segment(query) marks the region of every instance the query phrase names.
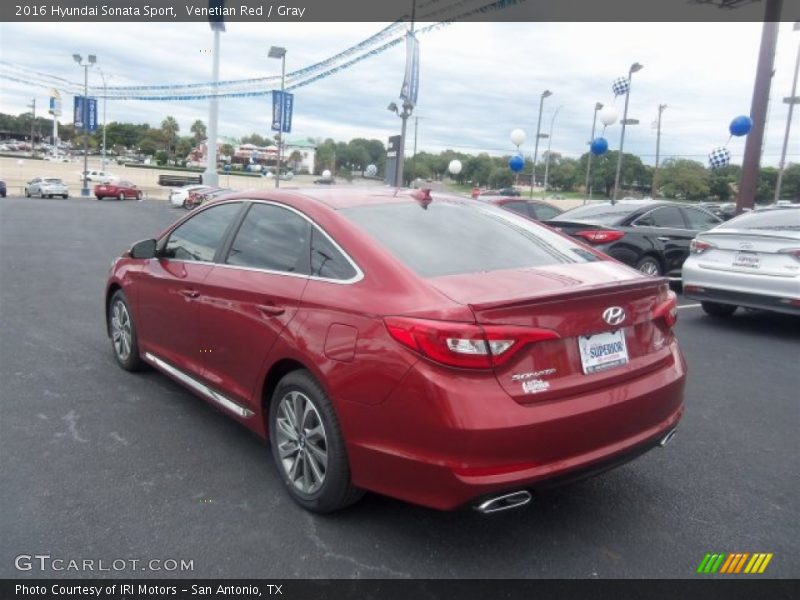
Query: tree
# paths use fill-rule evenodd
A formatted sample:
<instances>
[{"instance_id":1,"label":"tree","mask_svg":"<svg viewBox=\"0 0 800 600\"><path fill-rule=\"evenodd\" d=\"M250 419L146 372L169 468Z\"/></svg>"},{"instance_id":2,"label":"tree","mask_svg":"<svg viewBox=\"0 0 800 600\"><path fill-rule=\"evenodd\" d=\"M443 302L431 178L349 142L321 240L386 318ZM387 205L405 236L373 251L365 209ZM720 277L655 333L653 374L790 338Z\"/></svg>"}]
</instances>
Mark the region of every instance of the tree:
<instances>
[{"instance_id":1,"label":"tree","mask_svg":"<svg viewBox=\"0 0 800 600\"><path fill-rule=\"evenodd\" d=\"M168 116L161 122L161 131L163 132L167 145L166 150L168 154L171 154L172 149L176 140L179 129L179 125L173 116Z\"/></svg>"},{"instance_id":2,"label":"tree","mask_svg":"<svg viewBox=\"0 0 800 600\"><path fill-rule=\"evenodd\" d=\"M756 194L756 202L763 203L769 203L773 202L777 181L778 170L773 167L762 167L759 171L759 176Z\"/></svg>"},{"instance_id":3,"label":"tree","mask_svg":"<svg viewBox=\"0 0 800 600\"><path fill-rule=\"evenodd\" d=\"M223 144L220 148L220 155L228 157L232 157L235 151L232 145L228 144Z\"/></svg>"},{"instance_id":4,"label":"tree","mask_svg":"<svg viewBox=\"0 0 800 600\"><path fill-rule=\"evenodd\" d=\"M785 169L783 177L781 192L781 199L789 199L795 202L800 202L800 164L789 164Z\"/></svg>"},{"instance_id":5,"label":"tree","mask_svg":"<svg viewBox=\"0 0 800 600\"><path fill-rule=\"evenodd\" d=\"M195 145L199 144L206 139L207 135L207 130L205 125L200 119L196 119L192 124L189 131L193 134L193 141Z\"/></svg>"},{"instance_id":6,"label":"tree","mask_svg":"<svg viewBox=\"0 0 800 600\"><path fill-rule=\"evenodd\" d=\"M269 139L263 137L256 133L251 134L240 139L242 144L252 144L256 146L263 147L273 144Z\"/></svg>"},{"instance_id":7,"label":"tree","mask_svg":"<svg viewBox=\"0 0 800 600\"><path fill-rule=\"evenodd\" d=\"M293 169L295 172L299 170L299 166L302 161L303 157L302 153L298 150L292 151L287 160L293 164Z\"/></svg>"},{"instance_id":8,"label":"tree","mask_svg":"<svg viewBox=\"0 0 800 600\"><path fill-rule=\"evenodd\" d=\"M706 199L710 192L708 172L703 164L692 160L670 158L663 162L659 175L659 183L664 195L669 198L678 198L692 200Z\"/></svg>"},{"instance_id":9,"label":"tree","mask_svg":"<svg viewBox=\"0 0 800 600\"><path fill-rule=\"evenodd\" d=\"M721 202L728 202L734 199L741 175L741 167L738 165L729 165L727 166L710 170L708 177L709 193L713 198Z\"/></svg>"}]
</instances>

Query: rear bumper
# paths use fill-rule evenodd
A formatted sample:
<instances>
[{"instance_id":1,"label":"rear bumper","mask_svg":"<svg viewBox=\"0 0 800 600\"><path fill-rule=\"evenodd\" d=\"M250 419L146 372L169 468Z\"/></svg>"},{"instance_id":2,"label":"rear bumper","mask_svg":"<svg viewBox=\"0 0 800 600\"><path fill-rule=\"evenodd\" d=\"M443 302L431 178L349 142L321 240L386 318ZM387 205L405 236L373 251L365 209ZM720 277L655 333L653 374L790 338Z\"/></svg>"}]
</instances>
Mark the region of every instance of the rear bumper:
<instances>
[{"instance_id":1,"label":"rear bumper","mask_svg":"<svg viewBox=\"0 0 800 600\"><path fill-rule=\"evenodd\" d=\"M493 381L468 375L443 378L431 367L422 361L413 368L401 386L384 403L369 407L344 401L339 408L347 441L353 480L357 486L422 505L449 511L488 494L546 487L588 476L618 465L654 447L676 425L682 416L685 364L674 342L671 365L614 387L539 404L522 405L515 402Z\"/></svg>"},{"instance_id":2,"label":"rear bumper","mask_svg":"<svg viewBox=\"0 0 800 600\"><path fill-rule=\"evenodd\" d=\"M700 265L697 259L690 259L684 266L684 296L698 300L792 314L800 314L800 280L796 277L781 277L742 272L709 269Z\"/></svg>"}]
</instances>

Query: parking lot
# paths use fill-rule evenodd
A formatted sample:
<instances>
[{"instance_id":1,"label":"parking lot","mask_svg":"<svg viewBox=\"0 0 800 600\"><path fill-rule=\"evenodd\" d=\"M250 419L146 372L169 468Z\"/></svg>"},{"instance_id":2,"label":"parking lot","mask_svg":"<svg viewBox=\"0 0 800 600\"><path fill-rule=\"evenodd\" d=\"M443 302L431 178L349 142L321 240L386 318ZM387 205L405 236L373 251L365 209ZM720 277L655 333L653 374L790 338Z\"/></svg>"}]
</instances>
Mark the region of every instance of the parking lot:
<instances>
[{"instance_id":1,"label":"parking lot","mask_svg":"<svg viewBox=\"0 0 800 600\"><path fill-rule=\"evenodd\" d=\"M114 572L115 576L463 578L611 577L690 578L707 552L774 552L766 576L788 578L800 576L800 512L797 504L800 319L741 310L730 320L712 320L690 301L682 299L677 332L689 366L685 415L673 442L605 475L541 495L527 508L487 517L468 510L444 514L370 494L349 510L323 517L304 512L284 492L267 444L159 372L132 374L117 368L105 330L102 292L110 261L137 240L150 237L184 214L160 201L98 202L92 199L48 200L9 197L0 201L0 363L2 484L0 488L0 577L77 576L81 573L17 571L13 560L20 554L46 554L66 559L192 559L192 572Z\"/></svg>"}]
</instances>

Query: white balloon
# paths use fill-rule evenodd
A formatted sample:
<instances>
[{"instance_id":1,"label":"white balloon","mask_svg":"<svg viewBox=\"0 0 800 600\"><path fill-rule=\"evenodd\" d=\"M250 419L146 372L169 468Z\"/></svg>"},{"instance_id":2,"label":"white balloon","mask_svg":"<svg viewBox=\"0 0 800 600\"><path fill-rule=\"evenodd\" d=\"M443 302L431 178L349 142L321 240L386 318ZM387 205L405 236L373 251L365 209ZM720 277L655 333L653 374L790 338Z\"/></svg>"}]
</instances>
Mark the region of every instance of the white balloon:
<instances>
[{"instance_id":1,"label":"white balloon","mask_svg":"<svg viewBox=\"0 0 800 600\"><path fill-rule=\"evenodd\" d=\"M520 146L524 143L526 139L526 135L524 130L517 128L512 131L510 135L511 142L516 146Z\"/></svg>"},{"instance_id":2,"label":"white balloon","mask_svg":"<svg viewBox=\"0 0 800 600\"><path fill-rule=\"evenodd\" d=\"M328 170L324 170L322 173L322 178L327 179L329 179L331 176L331 172Z\"/></svg>"},{"instance_id":3,"label":"white balloon","mask_svg":"<svg viewBox=\"0 0 800 600\"><path fill-rule=\"evenodd\" d=\"M600 120L603 125L608 126L612 125L616 123L618 119L617 113L613 107L607 106L600 110L598 114Z\"/></svg>"},{"instance_id":4,"label":"white balloon","mask_svg":"<svg viewBox=\"0 0 800 600\"><path fill-rule=\"evenodd\" d=\"M457 175L461 172L462 168L462 163L458 160L453 159L448 166L448 170L452 175Z\"/></svg>"}]
</instances>

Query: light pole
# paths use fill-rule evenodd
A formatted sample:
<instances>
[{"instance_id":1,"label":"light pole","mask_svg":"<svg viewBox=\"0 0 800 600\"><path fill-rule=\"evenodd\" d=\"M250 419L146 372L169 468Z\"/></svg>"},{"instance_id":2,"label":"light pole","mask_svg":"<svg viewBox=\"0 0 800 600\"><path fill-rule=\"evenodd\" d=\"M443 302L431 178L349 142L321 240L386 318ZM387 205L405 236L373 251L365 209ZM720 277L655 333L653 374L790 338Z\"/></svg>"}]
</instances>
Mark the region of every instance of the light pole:
<instances>
[{"instance_id":1,"label":"light pole","mask_svg":"<svg viewBox=\"0 0 800 600\"><path fill-rule=\"evenodd\" d=\"M83 108L82 120L83 140L84 161L83 178L83 183L81 191L81 196L88 197L90 193L88 186L88 134L86 118L88 115L88 68L96 63L96 56L92 54L88 55L86 63L83 63L83 57L79 54L73 54L73 58L78 65L84 68L85 74Z\"/></svg>"},{"instance_id":2,"label":"light pole","mask_svg":"<svg viewBox=\"0 0 800 600\"><path fill-rule=\"evenodd\" d=\"M224 21L210 21L210 26L214 32L212 62L212 76L213 90L209 102L209 114L206 144L207 148L206 159L206 167L202 177L202 182L207 185L214 186L218 185L219 179L217 168L217 145L218 105L219 101L217 96L219 77L220 45L220 33L225 30Z\"/></svg>"},{"instance_id":3,"label":"light pole","mask_svg":"<svg viewBox=\"0 0 800 600\"><path fill-rule=\"evenodd\" d=\"M591 145L594 140L596 127L597 112L603 108L603 103L596 102L594 109L592 129L589 143L590 149L588 153L587 162L586 183L585 188L590 200L591 200L592 194L590 185L591 167L592 156ZM586 202L584 199L584 205Z\"/></svg>"},{"instance_id":4,"label":"light pole","mask_svg":"<svg viewBox=\"0 0 800 600\"><path fill-rule=\"evenodd\" d=\"M541 135L540 133L543 104L544 99L552 95L552 91L546 90L540 95L540 102L536 136L533 161L531 182L530 195L531 199L533 195L535 181L535 172L538 154L538 149L539 139Z\"/></svg>"},{"instance_id":5,"label":"light pole","mask_svg":"<svg viewBox=\"0 0 800 600\"><path fill-rule=\"evenodd\" d=\"M417 145L418 125L418 121L424 117L415 116L414 133L414 142L412 158L412 181L416 180L416 163Z\"/></svg>"},{"instance_id":6,"label":"light pole","mask_svg":"<svg viewBox=\"0 0 800 600\"><path fill-rule=\"evenodd\" d=\"M403 181L404 159L404 148L405 144L407 120L411 115L413 111L413 106L409 101L404 101L402 111L400 111L396 103L392 102L388 105L387 110L394 112L402 119L401 133L401 137L396 159L397 165L395 172L395 187L402 187Z\"/></svg>"},{"instance_id":7,"label":"light pole","mask_svg":"<svg viewBox=\"0 0 800 600\"><path fill-rule=\"evenodd\" d=\"M551 149L551 145L553 133L554 122L558 113L563 106L563 104L555 110L553 115L551 119L551 123L548 138L547 155L545 167L544 184L544 193L547 193L548 182L549 166Z\"/></svg>"},{"instance_id":8,"label":"light pole","mask_svg":"<svg viewBox=\"0 0 800 600\"><path fill-rule=\"evenodd\" d=\"M667 104L660 104L658 108L657 135L656 151L655 166L652 179L651 192L651 197L655 198L657 194L657 179L660 157L660 147L661 125L663 111L667 108Z\"/></svg>"},{"instance_id":9,"label":"light pole","mask_svg":"<svg viewBox=\"0 0 800 600\"><path fill-rule=\"evenodd\" d=\"M789 109L779 168L778 178L777 179L774 200L776 204L779 201L781 192L783 176L785 168L785 161L789 138L794 105L800 103L800 97L797 96L797 89L798 73L800 73L800 45L798 45L798 52L795 67L791 96L784 99L784 102L789 104ZM794 27L794 31L800 31L800 22L795 22Z\"/></svg>"},{"instance_id":10,"label":"light pole","mask_svg":"<svg viewBox=\"0 0 800 600\"><path fill-rule=\"evenodd\" d=\"M107 88L106 79L102 68L98 67L103 83L104 96L103 97L103 121L102 144L102 170L105 170L106 166L106 115L107 93ZM109 75L109 79L113 78Z\"/></svg>"},{"instance_id":11,"label":"light pole","mask_svg":"<svg viewBox=\"0 0 800 600\"><path fill-rule=\"evenodd\" d=\"M629 72L628 83L626 93L621 132L618 160L616 172L614 189L611 201L613 205L617 198L618 192L621 169L626 125L628 124L627 115L632 78L632 74L641 70L644 66L636 62L631 65Z\"/></svg>"},{"instance_id":12,"label":"light pole","mask_svg":"<svg viewBox=\"0 0 800 600\"><path fill-rule=\"evenodd\" d=\"M285 67L286 49L282 47L272 46L269 51L268 58L280 59L282 64L281 69L281 107L280 111L281 119L278 135L278 153L277 170L275 178L275 187L279 188L280 175L282 159L283 138L282 137L284 117L285 102L284 98L285 88Z\"/></svg>"}]
</instances>

